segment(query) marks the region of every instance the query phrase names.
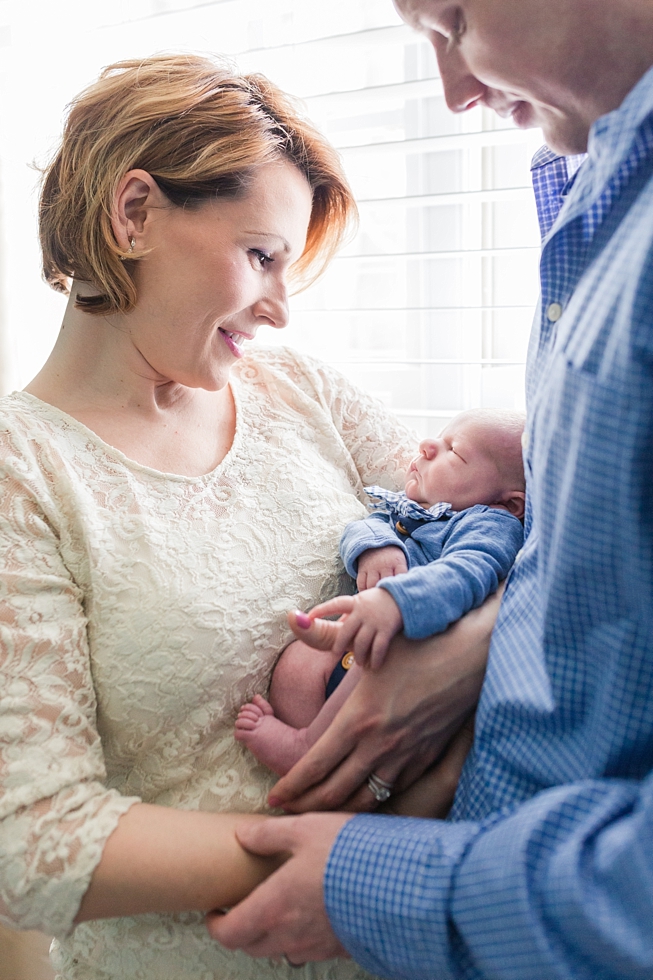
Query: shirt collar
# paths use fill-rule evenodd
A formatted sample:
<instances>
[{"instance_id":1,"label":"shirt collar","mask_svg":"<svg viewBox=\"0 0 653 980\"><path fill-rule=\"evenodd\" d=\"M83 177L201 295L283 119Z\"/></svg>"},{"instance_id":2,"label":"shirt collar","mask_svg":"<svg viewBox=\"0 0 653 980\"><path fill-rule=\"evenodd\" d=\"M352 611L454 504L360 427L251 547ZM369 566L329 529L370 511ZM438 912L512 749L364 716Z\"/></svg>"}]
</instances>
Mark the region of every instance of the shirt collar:
<instances>
[{"instance_id":1,"label":"shirt collar","mask_svg":"<svg viewBox=\"0 0 653 980\"><path fill-rule=\"evenodd\" d=\"M448 502L440 502L428 508L423 507L414 501L409 499L404 492L393 492L377 486L364 487L365 492L371 498L378 498L371 501L369 506L372 511L380 513L385 513L393 517L404 517L412 520L431 521L437 521L444 517L452 517L456 513Z\"/></svg>"},{"instance_id":2,"label":"shirt collar","mask_svg":"<svg viewBox=\"0 0 653 980\"><path fill-rule=\"evenodd\" d=\"M563 217L566 224L588 209L601 194L606 184L631 151L638 130L647 117L653 113L653 66L642 77L629 93L618 108L596 120L589 131L587 164L579 171L571 192L568 196Z\"/></svg>"}]
</instances>

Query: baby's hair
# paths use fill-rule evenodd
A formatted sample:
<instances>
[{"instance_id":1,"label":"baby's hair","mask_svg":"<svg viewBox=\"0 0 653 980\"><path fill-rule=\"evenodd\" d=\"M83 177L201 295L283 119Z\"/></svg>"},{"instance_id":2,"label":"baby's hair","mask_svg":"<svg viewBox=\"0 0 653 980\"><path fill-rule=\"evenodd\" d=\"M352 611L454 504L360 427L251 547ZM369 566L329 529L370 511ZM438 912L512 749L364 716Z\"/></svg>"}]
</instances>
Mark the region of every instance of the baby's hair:
<instances>
[{"instance_id":1,"label":"baby's hair","mask_svg":"<svg viewBox=\"0 0 653 980\"><path fill-rule=\"evenodd\" d=\"M148 171L174 207L193 208L218 197L233 198L244 193L257 169L280 157L289 160L303 173L313 193L313 203L304 253L291 271L295 281L303 288L322 272L356 215L356 206L336 151L305 117L300 105L260 74L239 74L228 61L189 54L166 54L140 60L122 61L105 68L97 81L71 102L60 148L44 173L40 205L40 230L44 278L54 289L67 293L71 277L94 284L98 294L80 296L76 304L91 314L128 313L138 299L130 271L133 259L116 243L110 223L114 198L120 179L133 168Z\"/></svg>"},{"instance_id":2,"label":"baby's hair","mask_svg":"<svg viewBox=\"0 0 653 980\"><path fill-rule=\"evenodd\" d=\"M522 436L526 421L526 414L517 410L507 409L478 408L466 411L457 416L456 420L465 419L487 428L489 438L483 450L490 456L500 472L510 484L510 489L523 491L525 487L522 450Z\"/></svg>"}]
</instances>

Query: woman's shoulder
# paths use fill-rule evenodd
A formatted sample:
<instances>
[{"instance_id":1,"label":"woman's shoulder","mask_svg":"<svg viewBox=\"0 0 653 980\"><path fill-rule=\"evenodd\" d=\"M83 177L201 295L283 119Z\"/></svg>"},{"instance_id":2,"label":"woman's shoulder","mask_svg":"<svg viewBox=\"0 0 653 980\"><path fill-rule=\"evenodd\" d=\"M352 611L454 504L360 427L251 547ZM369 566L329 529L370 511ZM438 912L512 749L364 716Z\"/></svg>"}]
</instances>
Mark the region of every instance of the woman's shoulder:
<instances>
[{"instance_id":1,"label":"woman's shoulder","mask_svg":"<svg viewBox=\"0 0 653 980\"><path fill-rule=\"evenodd\" d=\"M0 436L4 439L13 439L18 443L35 439L39 440L44 437L52 441L60 431L66 429L57 418L57 410L24 391L15 391L0 398Z\"/></svg>"},{"instance_id":2,"label":"woman's shoulder","mask_svg":"<svg viewBox=\"0 0 653 980\"><path fill-rule=\"evenodd\" d=\"M43 493L48 482L46 474L58 470L62 459L66 456L70 448L70 436L62 419L57 418L56 410L26 392L20 391L0 397L0 479L11 479L30 486L35 493L38 486Z\"/></svg>"},{"instance_id":3,"label":"woman's shoulder","mask_svg":"<svg viewBox=\"0 0 653 980\"><path fill-rule=\"evenodd\" d=\"M33 403L38 401L24 392L15 391L0 398L0 435L3 439L29 437L30 433L37 433L42 427L42 421Z\"/></svg>"},{"instance_id":4,"label":"woman's shoulder","mask_svg":"<svg viewBox=\"0 0 653 980\"><path fill-rule=\"evenodd\" d=\"M272 345L256 344L247 349L244 356L237 366L240 373L257 372L278 374L293 380L298 380L325 369L326 365L315 358L284 345Z\"/></svg>"},{"instance_id":5,"label":"woman's shoulder","mask_svg":"<svg viewBox=\"0 0 653 980\"><path fill-rule=\"evenodd\" d=\"M238 376L242 382L262 385L267 389L278 386L302 392L312 400L324 404L330 400L324 396L331 387L341 388L348 384L345 378L329 365L316 358L286 346L260 345L256 344L249 349L236 368Z\"/></svg>"}]
</instances>

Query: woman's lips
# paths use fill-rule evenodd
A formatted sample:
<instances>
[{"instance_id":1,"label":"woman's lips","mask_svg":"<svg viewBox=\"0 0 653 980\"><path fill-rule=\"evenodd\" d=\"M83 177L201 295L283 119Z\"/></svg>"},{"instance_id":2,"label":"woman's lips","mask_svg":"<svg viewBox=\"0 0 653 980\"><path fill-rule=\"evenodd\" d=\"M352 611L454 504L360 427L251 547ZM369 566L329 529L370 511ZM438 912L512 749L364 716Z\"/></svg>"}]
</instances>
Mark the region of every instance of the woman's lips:
<instances>
[{"instance_id":1,"label":"woman's lips","mask_svg":"<svg viewBox=\"0 0 653 980\"><path fill-rule=\"evenodd\" d=\"M219 332L222 336L225 342L235 357L239 358L243 356L243 348L240 346L244 341L252 338L246 335L236 332L227 331L223 328L219 328Z\"/></svg>"}]
</instances>

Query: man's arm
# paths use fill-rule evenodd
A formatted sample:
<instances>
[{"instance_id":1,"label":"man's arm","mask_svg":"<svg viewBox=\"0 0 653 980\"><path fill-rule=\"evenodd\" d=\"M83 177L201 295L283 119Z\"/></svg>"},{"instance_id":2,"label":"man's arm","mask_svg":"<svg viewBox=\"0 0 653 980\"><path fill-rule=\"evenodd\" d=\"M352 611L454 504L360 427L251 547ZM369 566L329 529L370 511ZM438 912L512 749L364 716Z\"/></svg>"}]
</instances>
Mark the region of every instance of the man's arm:
<instances>
[{"instance_id":1,"label":"man's arm","mask_svg":"<svg viewBox=\"0 0 653 980\"><path fill-rule=\"evenodd\" d=\"M653 859L653 776L642 783L612 780L587 781L544 791L509 814L474 823L444 824L436 821L396 820L360 816L343 828L329 857L325 879L326 907L336 935L356 960L373 972L391 978L504 980L642 980L652 975Z\"/></svg>"},{"instance_id":2,"label":"man's arm","mask_svg":"<svg viewBox=\"0 0 653 980\"><path fill-rule=\"evenodd\" d=\"M287 863L225 918L210 917L210 933L229 947L260 956L287 955L293 963L339 955L340 943L363 967L381 976L406 980L624 980L648 980L653 972L653 848L653 775L643 782L610 780L587 781L544 791L512 812L496 815L481 823L458 823L365 815L313 814L244 827L238 838L244 845L260 855L282 850L291 855Z\"/></svg>"}]
</instances>

